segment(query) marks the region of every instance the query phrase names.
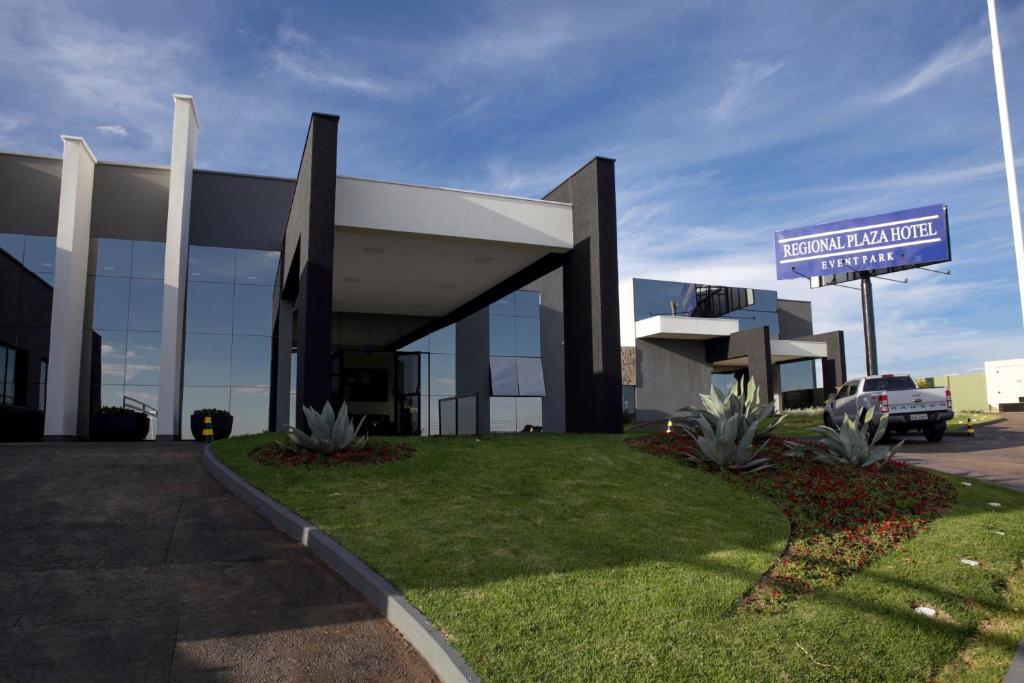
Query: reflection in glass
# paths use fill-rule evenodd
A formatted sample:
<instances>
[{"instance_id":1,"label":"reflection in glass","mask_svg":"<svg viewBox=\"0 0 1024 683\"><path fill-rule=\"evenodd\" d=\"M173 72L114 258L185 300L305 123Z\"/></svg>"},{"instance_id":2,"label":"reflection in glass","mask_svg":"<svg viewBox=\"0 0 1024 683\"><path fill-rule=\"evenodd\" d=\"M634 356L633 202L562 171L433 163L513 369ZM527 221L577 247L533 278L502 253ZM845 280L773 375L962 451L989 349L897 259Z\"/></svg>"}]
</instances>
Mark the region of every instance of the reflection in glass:
<instances>
[{"instance_id":1,"label":"reflection in glass","mask_svg":"<svg viewBox=\"0 0 1024 683\"><path fill-rule=\"evenodd\" d=\"M126 338L126 332L104 330L98 333L100 338L101 360L101 383L123 385L125 380Z\"/></svg>"},{"instance_id":2,"label":"reflection in glass","mask_svg":"<svg viewBox=\"0 0 1024 683\"><path fill-rule=\"evenodd\" d=\"M398 350L404 352L428 352L428 341L429 335L420 338Z\"/></svg>"},{"instance_id":3,"label":"reflection in glass","mask_svg":"<svg viewBox=\"0 0 1024 683\"><path fill-rule=\"evenodd\" d=\"M124 385L103 385L100 393L101 401L101 406L112 406L121 407L123 404L124 392Z\"/></svg>"},{"instance_id":4,"label":"reflection in glass","mask_svg":"<svg viewBox=\"0 0 1024 683\"><path fill-rule=\"evenodd\" d=\"M448 326L429 335L428 343L430 353L447 354L456 354L455 341L455 324Z\"/></svg>"},{"instance_id":5,"label":"reflection in glass","mask_svg":"<svg viewBox=\"0 0 1024 683\"><path fill-rule=\"evenodd\" d=\"M268 387L270 383L270 368L271 338L258 336L233 336L231 343L231 385L235 387L243 386L248 387Z\"/></svg>"},{"instance_id":6,"label":"reflection in glass","mask_svg":"<svg viewBox=\"0 0 1024 683\"><path fill-rule=\"evenodd\" d=\"M56 250L56 241L54 236L25 236L25 248L23 260L25 267L36 274L53 273Z\"/></svg>"},{"instance_id":7,"label":"reflection in glass","mask_svg":"<svg viewBox=\"0 0 1024 683\"><path fill-rule=\"evenodd\" d=\"M17 326L20 303L19 297L22 273L16 270L6 271L0 270L0 290L3 298L0 304L0 326ZM0 264L8 261L4 256L0 255Z\"/></svg>"},{"instance_id":8,"label":"reflection in glass","mask_svg":"<svg viewBox=\"0 0 1024 683\"><path fill-rule=\"evenodd\" d=\"M515 315L519 317L531 317L535 318L539 317L540 300L540 296L538 292L530 291L518 291L514 293L515 303Z\"/></svg>"},{"instance_id":9,"label":"reflection in glass","mask_svg":"<svg viewBox=\"0 0 1024 683\"><path fill-rule=\"evenodd\" d=\"M540 350L540 341L539 318L515 318L515 355L520 356L529 356L538 357L541 355Z\"/></svg>"},{"instance_id":10,"label":"reflection in glass","mask_svg":"<svg viewBox=\"0 0 1024 683\"><path fill-rule=\"evenodd\" d=\"M491 397L490 402L490 431L495 432L510 432L516 430L516 398Z\"/></svg>"},{"instance_id":11,"label":"reflection in glass","mask_svg":"<svg viewBox=\"0 0 1024 683\"><path fill-rule=\"evenodd\" d=\"M163 279L164 271L165 245L159 242L136 241L132 243L132 268L131 275L136 278Z\"/></svg>"},{"instance_id":12,"label":"reflection in glass","mask_svg":"<svg viewBox=\"0 0 1024 683\"><path fill-rule=\"evenodd\" d=\"M0 233L0 248L6 252L17 262L22 262L24 254L25 235L6 233ZM0 260L0 269L6 269L10 267L4 260Z\"/></svg>"},{"instance_id":13,"label":"reflection in glass","mask_svg":"<svg viewBox=\"0 0 1024 683\"><path fill-rule=\"evenodd\" d=\"M273 286L236 285L234 289L234 307L232 332L237 335L271 335L273 331Z\"/></svg>"},{"instance_id":14,"label":"reflection in glass","mask_svg":"<svg viewBox=\"0 0 1024 683\"><path fill-rule=\"evenodd\" d=\"M216 282L230 283L234 282L235 264L235 250L226 248L197 246L191 245L189 251L188 280L193 281Z\"/></svg>"},{"instance_id":15,"label":"reflection in glass","mask_svg":"<svg viewBox=\"0 0 1024 683\"><path fill-rule=\"evenodd\" d=\"M162 322L163 280L138 279L132 278L130 288L130 301L128 323L128 330L145 331L160 331Z\"/></svg>"},{"instance_id":16,"label":"reflection in glass","mask_svg":"<svg viewBox=\"0 0 1024 683\"><path fill-rule=\"evenodd\" d=\"M538 398L529 397L515 399L516 403L516 430L521 431L527 426L541 427L543 425L542 410L542 399Z\"/></svg>"},{"instance_id":17,"label":"reflection in glass","mask_svg":"<svg viewBox=\"0 0 1024 683\"><path fill-rule=\"evenodd\" d=\"M495 357L490 358L491 396L517 396L519 392L516 365L516 359L508 357Z\"/></svg>"},{"instance_id":18,"label":"reflection in glass","mask_svg":"<svg viewBox=\"0 0 1024 683\"><path fill-rule=\"evenodd\" d=\"M276 278L279 259L279 253L275 251L238 250L236 255L235 268L235 282L242 284L261 285L274 285Z\"/></svg>"},{"instance_id":19,"label":"reflection in glass","mask_svg":"<svg viewBox=\"0 0 1024 683\"><path fill-rule=\"evenodd\" d=\"M128 385L126 384L124 388L124 395L131 408L134 402L139 402L152 409L158 409L158 397L159 387L150 385ZM140 408L135 404L136 409Z\"/></svg>"},{"instance_id":20,"label":"reflection in glass","mask_svg":"<svg viewBox=\"0 0 1024 683\"><path fill-rule=\"evenodd\" d=\"M95 269L92 274L103 276L116 276L127 277L131 276L132 244L131 240L109 239L94 239L94 252L96 256L96 262Z\"/></svg>"},{"instance_id":21,"label":"reflection in glass","mask_svg":"<svg viewBox=\"0 0 1024 683\"><path fill-rule=\"evenodd\" d=\"M150 385L159 385L160 356L161 334L157 332L139 332L133 331L127 333L127 340L125 357L124 380L127 384Z\"/></svg>"},{"instance_id":22,"label":"reflection in glass","mask_svg":"<svg viewBox=\"0 0 1024 683\"><path fill-rule=\"evenodd\" d=\"M489 320L490 328L490 356L514 356L516 352L516 319L512 317L491 315Z\"/></svg>"},{"instance_id":23,"label":"reflection in glass","mask_svg":"<svg viewBox=\"0 0 1024 683\"><path fill-rule=\"evenodd\" d=\"M203 333L230 334L232 330L232 310L234 291L234 285L202 282L193 282L188 285L186 311L186 328L188 333Z\"/></svg>"},{"instance_id":24,"label":"reflection in glass","mask_svg":"<svg viewBox=\"0 0 1024 683\"><path fill-rule=\"evenodd\" d=\"M515 315L515 294L511 294L502 298L490 305L489 310L491 316L511 316Z\"/></svg>"},{"instance_id":25,"label":"reflection in glass","mask_svg":"<svg viewBox=\"0 0 1024 683\"><path fill-rule=\"evenodd\" d=\"M230 389L226 387L184 387L182 393L182 435L190 434L190 417L193 412L205 408L214 408L224 410L229 410L230 402Z\"/></svg>"},{"instance_id":26,"label":"reflection in glass","mask_svg":"<svg viewBox=\"0 0 1024 683\"><path fill-rule=\"evenodd\" d=\"M268 430L270 392L269 388L243 387L232 387L230 394L230 410L234 419L232 434L236 435L261 433Z\"/></svg>"},{"instance_id":27,"label":"reflection in glass","mask_svg":"<svg viewBox=\"0 0 1024 683\"><path fill-rule=\"evenodd\" d=\"M92 328L98 330L126 330L128 321L130 279L119 277L94 277L94 300L92 316Z\"/></svg>"},{"instance_id":28,"label":"reflection in glass","mask_svg":"<svg viewBox=\"0 0 1024 683\"><path fill-rule=\"evenodd\" d=\"M545 396L545 387L541 361L541 358L529 358L521 357L515 359L518 382L518 395L523 396Z\"/></svg>"},{"instance_id":29,"label":"reflection in glass","mask_svg":"<svg viewBox=\"0 0 1024 683\"><path fill-rule=\"evenodd\" d=\"M430 358L430 395L443 397L455 395L456 388L455 379L455 355L437 354L431 353Z\"/></svg>"},{"instance_id":30,"label":"reflection in glass","mask_svg":"<svg viewBox=\"0 0 1024 683\"><path fill-rule=\"evenodd\" d=\"M231 338L223 335L215 335L190 333L186 335L184 373L184 384L188 386L230 386L231 353Z\"/></svg>"}]
</instances>

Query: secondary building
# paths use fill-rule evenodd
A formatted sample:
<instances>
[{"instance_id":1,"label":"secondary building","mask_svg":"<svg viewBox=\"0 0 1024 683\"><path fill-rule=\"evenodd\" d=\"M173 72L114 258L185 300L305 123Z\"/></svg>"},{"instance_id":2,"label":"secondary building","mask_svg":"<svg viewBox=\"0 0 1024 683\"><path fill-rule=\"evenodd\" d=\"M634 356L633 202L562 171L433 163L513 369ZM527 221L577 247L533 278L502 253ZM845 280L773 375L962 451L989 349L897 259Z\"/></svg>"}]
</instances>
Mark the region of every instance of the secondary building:
<instances>
[{"instance_id":1,"label":"secondary building","mask_svg":"<svg viewBox=\"0 0 1024 683\"><path fill-rule=\"evenodd\" d=\"M597 156L539 200L338 176L338 117L313 114L295 179L245 175L194 168L200 120L192 97L175 96L170 166L99 162L83 138L65 137L63 157L0 153L0 277L4 277L0 316L1 403L45 412L45 436L54 439L88 438L90 415L102 406L131 406L151 414L155 438L188 438L190 413L198 408L221 408L233 414L236 434L305 424L299 406L343 401L377 433L426 434L523 430L601 432L622 430L614 161Z\"/></svg>"},{"instance_id":2,"label":"secondary building","mask_svg":"<svg viewBox=\"0 0 1024 683\"><path fill-rule=\"evenodd\" d=\"M751 376L757 383L762 401L775 401L780 408L803 407L823 404L822 389L816 389L819 365L822 386L831 389L846 382L844 335L841 330L814 334L810 302L780 299L776 291L705 284L633 279L622 297L632 308L634 346L623 346L624 411L639 422L668 419L700 403L699 394L706 394L713 382L723 386Z\"/></svg>"}]
</instances>

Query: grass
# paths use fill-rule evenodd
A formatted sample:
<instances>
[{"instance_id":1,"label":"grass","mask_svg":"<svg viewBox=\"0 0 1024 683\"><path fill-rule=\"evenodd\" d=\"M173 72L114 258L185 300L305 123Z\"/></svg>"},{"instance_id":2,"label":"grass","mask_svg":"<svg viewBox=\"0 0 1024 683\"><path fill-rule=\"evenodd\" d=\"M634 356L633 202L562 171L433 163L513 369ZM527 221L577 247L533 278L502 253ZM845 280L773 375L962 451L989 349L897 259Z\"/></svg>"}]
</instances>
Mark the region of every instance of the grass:
<instances>
[{"instance_id":1,"label":"grass","mask_svg":"<svg viewBox=\"0 0 1024 683\"><path fill-rule=\"evenodd\" d=\"M927 680L993 680L1001 676L1024 629L1019 572L1024 551L1024 495L975 482L968 488L953 476L957 496L949 512L907 543L834 586L801 597L779 613L737 613L733 608L784 549L789 528L785 518L769 501L722 478L627 448L621 436L552 435L411 439L417 451L411 459L380 465L279 467L256 464L247 454L272 436L234 438L215 445L218 456L257 486L323 528L396 584L447 636L485 680ZM937 620L913 614L912 607L923 603L940 610ZM961 556L980 560L979 568L960 564Z\"/></svg>"},{"instance_id":2,"label":"grass","mask_svg":"<svg viewBox=\"0 0 1024 683\"><path fill-rule=\"evenodd\" d=\"M774 433L778 436L801 437L813 437L818 436L809 428L823 424L823 410L818 408L783 411L787 418ZM969 417L976 427L999 420L1002 416L998 414L968 411L955 413L953 420L947 421L947 429L950 433L962 430L966 425Z\"/></svg>"}]
</instances>

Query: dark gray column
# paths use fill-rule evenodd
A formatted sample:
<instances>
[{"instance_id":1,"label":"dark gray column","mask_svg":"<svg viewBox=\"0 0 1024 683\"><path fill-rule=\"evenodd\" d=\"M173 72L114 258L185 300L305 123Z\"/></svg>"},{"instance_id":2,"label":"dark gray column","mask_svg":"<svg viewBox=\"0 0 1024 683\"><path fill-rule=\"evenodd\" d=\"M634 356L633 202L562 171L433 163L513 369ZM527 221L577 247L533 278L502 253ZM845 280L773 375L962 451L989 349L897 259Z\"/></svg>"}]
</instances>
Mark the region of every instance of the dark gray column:
<instances>
[{"instance_id":1,"label":"dark gray column","mask_svg":"<svg viewBox=\"0 0 1024 683\"><path fill-rule=\"evenodd\" d=\"M772 367L769 328L764 325L734 333L727 338L712 339L706 344L708 362L713 363L734 358L747 357L748 365L745 374L756 381L759 391L759 399L763 404L773 400L775 393L775 385Z\"/></svg>"},{"instance_id":2,"label":"dark gray column","mask_svg":"<svg viewBox=\"0 0 1024 683\"><path fill-rule=\"evenodd\" d=\"M545 384L545 396L543 400L543 430L549 433L560 433L566 431L565 393L564 312L563 271L559 268L532 283L541 294L540 324L542 366Z\"/></svg>"},{"instance_id":3,"label":"dark gray column","mask_svg":"<svg viewBox=\"0 0 1024 683\"><path fill-rule=\"evenodd\" d=\"M847 381L847 375L845 353L845 339L843 330L829 332L795 338L798 341L810 341L825 342L827 357L822 360L822 384L826 396Z\"/></svg>"},{"instance_id":4,"label":"dark gray column","mask_svg":"<svg viewBox=\"0 0 1024 683\"><path fill-rule=\"evenodd\" d=\"M306 422L300 406L309 405L319 410L328 399L330 387L331 316L332 300L338 116L313 113L290 208L284 243L282 275L287 274L297 265L297 291L292 295L290 283L285 279L276 312L280 321L281 299L295 299L297 322L295 345L297 350L296 400L298 409L296 417L297 427L306 428Z\"/></svg>"},{"instance_id":5,"label":"dark gray column","mask_svg":"<svg viewBox=\"0 0 1024 683\"><path fill-rule=\"evenodd\" d=\"M614 160L597 157L548 194L544 199L571 203L573 207L573 249L567 256L563 271L565 364L565 417L567 432L622 432L622 416L615 188Z\"/></svg>"},{"instance_id":6,"label":"dark gray column","mask_svg":"<svg viewBox=\"0 0 1024 683\"><path fill-rule=\"evenodd\" d=\"M489 409L490 387L489 356L489 309L485 307L456 323L456 395L463 396L475 394L477 398L477 427L480 434L489 432L490 418ZM427 393L426 388L421 388L424 401Z\"/></svg>"}]
</instances>

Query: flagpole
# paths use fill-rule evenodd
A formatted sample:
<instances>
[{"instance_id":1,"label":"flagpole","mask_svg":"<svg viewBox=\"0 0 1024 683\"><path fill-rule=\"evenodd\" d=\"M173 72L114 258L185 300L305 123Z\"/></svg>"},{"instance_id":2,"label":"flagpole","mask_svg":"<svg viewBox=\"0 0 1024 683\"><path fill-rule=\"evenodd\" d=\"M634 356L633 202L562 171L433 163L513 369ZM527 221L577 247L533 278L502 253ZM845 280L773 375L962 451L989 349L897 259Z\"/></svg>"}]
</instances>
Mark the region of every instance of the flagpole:
<instances>
[{"instance_id":1,"label":"flagpole","mask_svg":"<svg viewBox=\"0 0 1024 683\"><path fill-rule=\"evenodd\" d=\"M1022 229L1020 207L1009 116L1008 110L1001 48L999 38L997 14L995 0L988 0L988 8L991 36L994 74L1001 128L1004 158L1010 205L1010 211L1014 242L1022 317L1024 323L1024 233Z\"/></svg>"}]
</instances>

